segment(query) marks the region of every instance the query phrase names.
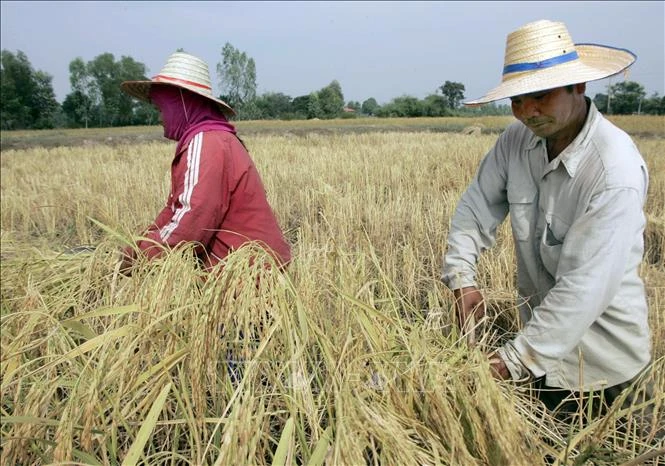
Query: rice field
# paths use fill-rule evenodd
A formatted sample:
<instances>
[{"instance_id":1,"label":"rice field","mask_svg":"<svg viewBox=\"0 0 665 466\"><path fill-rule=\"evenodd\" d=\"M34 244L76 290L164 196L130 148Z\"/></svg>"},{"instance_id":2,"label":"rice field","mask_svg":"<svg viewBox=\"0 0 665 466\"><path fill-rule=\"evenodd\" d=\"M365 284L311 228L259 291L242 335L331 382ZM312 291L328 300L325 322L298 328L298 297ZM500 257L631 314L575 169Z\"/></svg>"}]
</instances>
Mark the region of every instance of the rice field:
<instances>
[{"instance_id":1,"label":"rice field","mask_svg":"<svg viewBox=\"0 0 665 466\"><path fill-rule=\"evenodd\" d=\"M150 139L108 144L103 141L72 146L3 149L1 153L1 260L0 451L3 464L172 465L409 465L539 465L549 461L562 465L618 465L657 464L663 447L635 427L645 405L636 405L580 425L561 425L531 396L528 383L497 382L491 377L485 355L519 327L515 302L513 245L507 221L498 231L497 246L480 258L479 280L491 314L474 346L455 329L452 294L438 281L449 222L458 199L499 130L511 119L448 122L453 129L480 124L482 134L433 131L407 119L371 132L357 128L380 123L348 120L324 123L240 122L239 129L263 178L268 197L292 246L293 263L283 276L250 265L250 256L262 253L247 247L233 254L222 272L206 276L198 269L189 247L179 249L152 263L139 262L130 278L119 273L118 250L153 220L169 193L169 169L174 143ZM663 422L665 399L665 119L628 117L617 123L633 134L650 170L646 251L641 272L647 287L653 343L656 422ZM90 133L62 133L60 137L91 140ZM30 140L30 134L2 134L2 139Z\"/></svg>"}]
</instances>

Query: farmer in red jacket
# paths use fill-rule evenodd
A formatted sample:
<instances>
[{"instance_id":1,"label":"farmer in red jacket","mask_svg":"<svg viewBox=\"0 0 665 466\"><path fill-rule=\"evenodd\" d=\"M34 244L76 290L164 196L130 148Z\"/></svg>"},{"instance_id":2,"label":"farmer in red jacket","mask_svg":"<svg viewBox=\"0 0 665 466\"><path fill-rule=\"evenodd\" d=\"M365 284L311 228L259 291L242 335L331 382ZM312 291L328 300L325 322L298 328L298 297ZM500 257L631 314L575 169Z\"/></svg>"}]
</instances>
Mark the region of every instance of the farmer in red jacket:
<instances>
[{"instance_id":1,"label":"farmer in red jacket","mask_svg":"<svg viewBox=\"0 0 665 466\"><path fill-rule=\"evenodd\" d=\"M250 242L259 244L267 250L282 268L290 261L290 247L284 237L269 203L259 174L243 143L237 138L235 128L226 118L236 113L229 105L213 96L207 63L194 56L179 52L171 55L161 72L149 81L125 81L120 88L129 95L154 104L160 111L165 137L178 142L171 168L171 189L166 205L144 234L147 239L139 241L136 248L125 248L121 269L128 273L138 251L142 251L149 259L183 243L195 242L197 254L208 270L233 251Z\"/></svg>"}]
</instances>

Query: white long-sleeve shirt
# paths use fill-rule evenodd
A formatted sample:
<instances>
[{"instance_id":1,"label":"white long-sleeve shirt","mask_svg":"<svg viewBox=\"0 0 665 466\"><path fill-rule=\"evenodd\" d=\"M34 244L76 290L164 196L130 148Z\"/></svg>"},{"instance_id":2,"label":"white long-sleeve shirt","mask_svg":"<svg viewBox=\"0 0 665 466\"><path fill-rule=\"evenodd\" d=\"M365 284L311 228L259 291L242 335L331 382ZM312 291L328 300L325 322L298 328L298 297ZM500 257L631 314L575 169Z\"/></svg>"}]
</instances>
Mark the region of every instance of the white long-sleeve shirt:
<instances>
[{"instance_id":1,"label":"white long-sleeve shirt","mask_svg":"<svg viewBox=\"0 0 665 466\"><path fill-rule=\"evenodd\" d=\"M509 126L483 160L474 179L460 200L452 220L444 262L442 279L451 290L474 285L477 259L481 252L494 244L497 227L509 213L516 251L522 327L516 336L499 350L514 380L530 373L536 377L545 376L547 385L572 390L592 390L628 381L649 363L651 349L644 284L637 272L643 257L644 205L648 184L648 171L644 161L630 137L603 117L590 101L590 110L581 132L560 155L548 163L545 139L536 136L520 121Z\"/></svg>"}]
</instances>

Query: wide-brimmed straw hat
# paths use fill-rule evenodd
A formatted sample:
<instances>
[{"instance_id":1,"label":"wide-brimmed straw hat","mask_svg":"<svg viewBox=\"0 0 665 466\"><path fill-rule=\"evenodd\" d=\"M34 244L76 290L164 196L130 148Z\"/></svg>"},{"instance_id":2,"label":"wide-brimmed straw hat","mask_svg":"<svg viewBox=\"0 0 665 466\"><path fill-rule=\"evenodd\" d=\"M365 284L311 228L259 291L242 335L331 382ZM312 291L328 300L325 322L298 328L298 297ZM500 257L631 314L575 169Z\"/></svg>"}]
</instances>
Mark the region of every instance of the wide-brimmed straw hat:
<instances>
[{"instance_id":1,"label":"wide-brimmed straw hat","mask_svg":"<svg viewBox=\"0 0 665 466\"><path fill-rule=\"evenodd\" d=\"M608 77L623 71L635 62L637 56L628 50L597 44L586 43L574 44L564 23L545 20L539 20L525 25L507 36L502 83L480 98L463 103L469 106L479 105L511 97L574 84L592 81Z\"/></svg>"},{"instance_id":2,"label":"wide-brimmed straw hat","mask_svg":"<svg viewBox=\"0 0 665 466\"><path fill-rule=\"evenodd\" d=\"M202 96L216 103L225 115L235 115L235 111L225 102L213 96L209 69L206 62L195 56L182 52L176 52L171 55L159 74L148 81L126 81L121 83L121 89L126 93L143 101L150 102L150 87L156 84L164 84L183 88Z\"/></svg>"}]
</instances>

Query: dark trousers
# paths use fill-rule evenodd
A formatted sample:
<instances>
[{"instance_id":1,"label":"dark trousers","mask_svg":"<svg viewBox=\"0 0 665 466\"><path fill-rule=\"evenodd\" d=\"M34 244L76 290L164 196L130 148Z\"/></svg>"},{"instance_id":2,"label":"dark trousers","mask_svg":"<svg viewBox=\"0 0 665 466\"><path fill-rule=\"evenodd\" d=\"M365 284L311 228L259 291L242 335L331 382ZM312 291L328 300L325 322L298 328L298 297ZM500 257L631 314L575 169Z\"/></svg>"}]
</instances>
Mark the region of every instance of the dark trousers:
<instances>
[{"instance_id":1,"label":"dark trousers","mask_svg":"<svg viewBox=\"0 0 665 466\"><path fill-rule=\"evenodd\" d=\"M579 421L579 415L583 417L582 421L591 421L595 418L605 415L616 401L628 390L622 404L619 408L628 408L655 399L655 392L653 380L633 385L643 374L639 374L634 379L594 392L580 392L546 386L544 377L535 380L534 387L537 396L557 419L570 423ZM653 403L641 409L636 408L631 416L638 426L641 436L662 441L665 436L665 407L660 403Z\"/></svg>"},{"instance_id":2,"label":"dark trousers","mask_svg":"<svg viewBox=\"0 0 665 466\"><path fill-rule=\"evenodd\" d=\"M569 418L579 413L589 414L593 417L603 416L621 394L621 393L632 384L632 380L594 392L584 392L572 391L555 387L550 387L545 384L545 376L535 380L534 384L534 388L538 397L553 414L560 419Z\"/></svg>"}]
</instances>

